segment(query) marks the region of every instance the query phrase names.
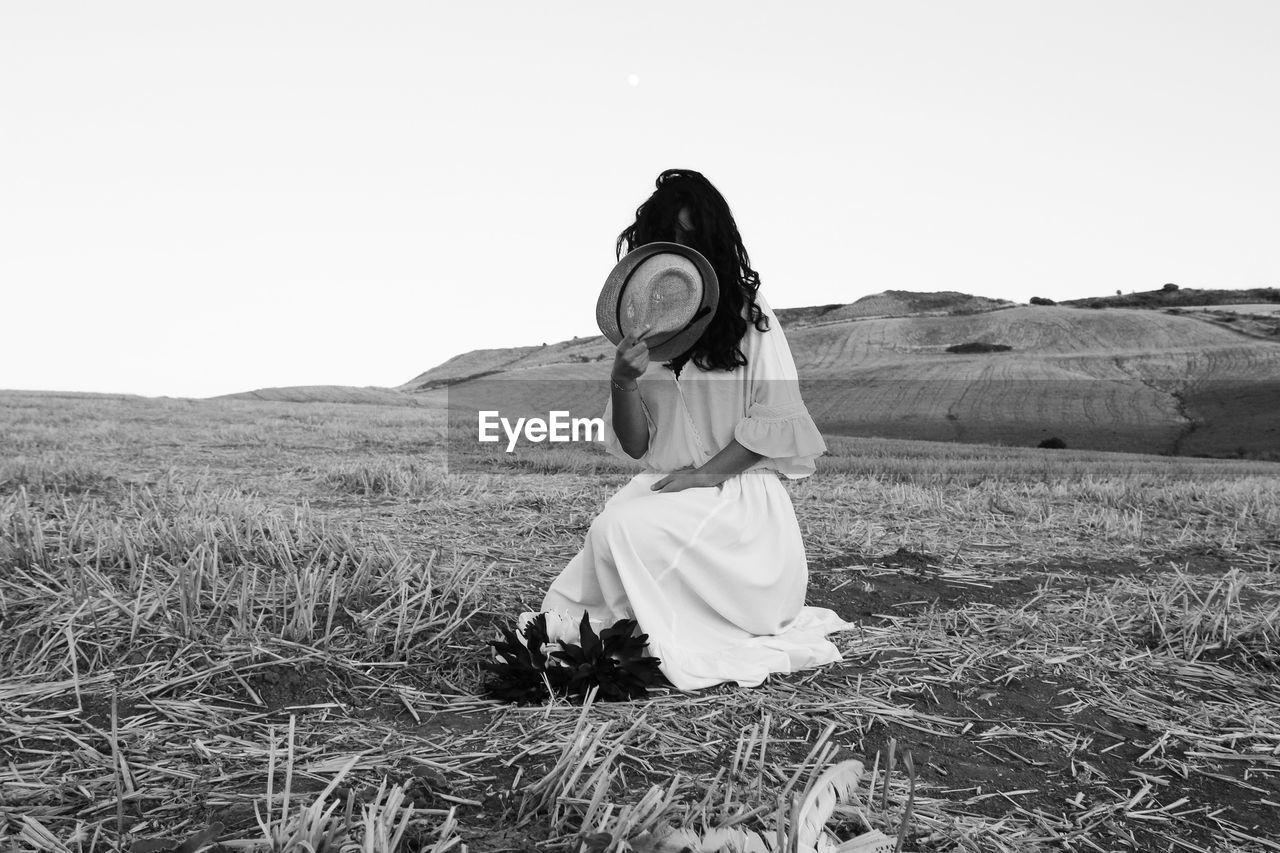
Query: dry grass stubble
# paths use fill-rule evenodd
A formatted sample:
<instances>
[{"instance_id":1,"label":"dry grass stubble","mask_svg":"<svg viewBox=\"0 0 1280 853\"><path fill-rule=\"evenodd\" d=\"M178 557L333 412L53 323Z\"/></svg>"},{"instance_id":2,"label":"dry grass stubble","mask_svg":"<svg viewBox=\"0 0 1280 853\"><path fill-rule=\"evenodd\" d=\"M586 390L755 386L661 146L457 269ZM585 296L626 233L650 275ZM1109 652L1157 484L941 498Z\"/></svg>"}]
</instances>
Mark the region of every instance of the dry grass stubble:
<instances>
[{"instance_id":1,"label":"dry grass stubble","mask_svg":"<svg viewBox=\"0 0 1280 853\"><path fill-rule=\"evenodd\" d=\"M303 842L376 850L568 848L583 833L610 850L666 824L787 836L795 823L779 793L798 794L823 766L855 756L875 770L830 821L840 837L879 828L911 850L1270 850L1280 801L1280 698L1276 686L1280 502L1273 465L837 440L820 476L790 487L812 559L811 595L861 623L840 638L845 664L773 679L761 688L661 694L637 704L511 708L477 698L484 643L496 622L535 605L602 503L628 476L608 459L535 453L502 472L442 474L430 413L345 405L23 398L5 407L0 469L0 795L5 843L19 848L89 850L149 839L215 838L228 849L300 849ZM914 786L901 762L912 754Z\"/></svg>"}]
</instances>

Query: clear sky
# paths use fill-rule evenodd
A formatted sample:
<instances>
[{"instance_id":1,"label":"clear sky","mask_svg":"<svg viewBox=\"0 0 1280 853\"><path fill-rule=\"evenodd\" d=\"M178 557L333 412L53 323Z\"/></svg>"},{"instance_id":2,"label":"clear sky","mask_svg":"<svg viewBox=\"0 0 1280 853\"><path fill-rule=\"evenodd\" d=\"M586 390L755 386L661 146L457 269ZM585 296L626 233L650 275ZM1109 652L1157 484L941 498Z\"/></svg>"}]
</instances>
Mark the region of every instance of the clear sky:
<instances>
[{"instance_id":1,"label":"clear sky","mask_svg":"<svg viewBox=\"0 0 1280 853\"><path fill-rule=\"evenodd\" d=\"M1280 4L1271 0L754 2L109 2L13 1L0 9L0 388L100 391L198 397L287 384L397 385L455 354L478 347L535 344L595 333L594 300L614 258L614 241L665 167L699 169L726 195L773 307L845 302L886 289L955 290L1025 302L1159 288L1280 286Z\"/></svg>"}]
</instances>

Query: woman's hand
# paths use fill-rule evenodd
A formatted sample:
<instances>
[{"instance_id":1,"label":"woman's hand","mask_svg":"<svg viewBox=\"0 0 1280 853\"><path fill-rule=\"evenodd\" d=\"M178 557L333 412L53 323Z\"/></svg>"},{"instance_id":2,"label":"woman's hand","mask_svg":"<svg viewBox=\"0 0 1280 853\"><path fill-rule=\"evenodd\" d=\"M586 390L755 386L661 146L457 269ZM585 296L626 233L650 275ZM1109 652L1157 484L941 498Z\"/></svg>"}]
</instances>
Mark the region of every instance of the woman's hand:
<instances>
[{"instance_id":1,"label":"woman's hand","mask_svg":"<svg viewBox=\"0 0 1280 853\"><path fill-rule=\"evenodd\" d=\"M649 349L644 339L651 328L647 326L640 330L627 333L618 344L615 355L615 360L612 370L613 379L625 382L635 381L647 371L649 360Z\"/></svg>"},{"instance_id":2,"label":"woman's hand","mask_svg":"<svg viewBox=\"0 0 1280 853\"><path fill-rule=\"evenodd\" d=\"M651 490L662 492L676 492L691 488L713 487L718 484L702 469L690 467L685 467L672 472L662 477L651 486Z\"/></svg>"}]
</instances>

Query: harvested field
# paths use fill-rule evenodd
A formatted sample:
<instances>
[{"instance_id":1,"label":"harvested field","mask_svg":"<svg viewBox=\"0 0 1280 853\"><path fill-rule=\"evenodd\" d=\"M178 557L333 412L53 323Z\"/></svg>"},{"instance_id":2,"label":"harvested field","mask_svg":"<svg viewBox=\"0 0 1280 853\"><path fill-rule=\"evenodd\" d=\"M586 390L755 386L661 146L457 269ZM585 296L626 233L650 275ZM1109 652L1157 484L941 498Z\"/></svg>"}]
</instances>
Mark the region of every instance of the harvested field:
<instances>
[{"instance_id":1,"label":"harvested field","mask_svg":"<svg viewBox=\"0 0 1280 853\"><path fill-rule=\"evenodd\" d=\"M0 849L57 851L198 849L271 850L334 849L440 851L625 850L662 826L786 838L797 825L789 806L825 766L860 758L868 771L826 825L840 840L877 828L909 851L1271 851L1280 837L1280 464L834 437L815 477L788 485L810 554L810 602L834 608L859 629L834 636L845 661L744 689L724 686L692 695L660 690L635 703L516 707L482 699L480 663L497 626L538 605L544 587L576 551L598 508L630 475L626 465L590 450L521 452L481 471L444 463L444 412L429 406L154 399L3 392L0 412Z\"/></svg>"}]
</instances>

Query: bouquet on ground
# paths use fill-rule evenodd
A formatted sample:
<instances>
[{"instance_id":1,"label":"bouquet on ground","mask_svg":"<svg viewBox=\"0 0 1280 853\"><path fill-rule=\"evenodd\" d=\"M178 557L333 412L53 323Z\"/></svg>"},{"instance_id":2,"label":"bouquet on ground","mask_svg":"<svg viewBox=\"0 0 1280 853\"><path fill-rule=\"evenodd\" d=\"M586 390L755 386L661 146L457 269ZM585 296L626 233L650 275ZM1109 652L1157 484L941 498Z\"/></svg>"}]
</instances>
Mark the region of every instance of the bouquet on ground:
<instances>
[{"instance_id":1,"label":"bouquet on ground","mask_svg":"<svg viewBox=\"0 0 1280 853\"><path fill-rule=\"evenodd\" d=\"M642 698L649 687L668 685L659 668L660 659L645 654L648 634L639 633L636 620L624 619L602 630L603 621L591 619L584 611L579 622L563 612L522 613L515 629L502 628L503 639L489 641L495 651L494 661L482 663L481 667L497 676L485 686L485 694L501 700L533 703L547 701L552 695L581 700L593 688L597 689L596 699L615 701Z\"/></svg>"}]
</instances>

